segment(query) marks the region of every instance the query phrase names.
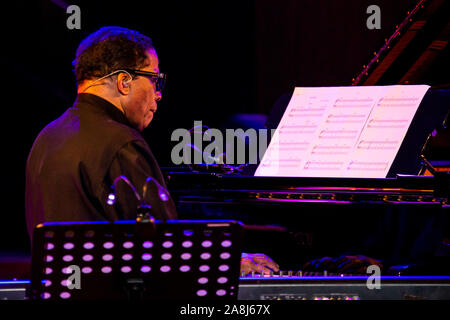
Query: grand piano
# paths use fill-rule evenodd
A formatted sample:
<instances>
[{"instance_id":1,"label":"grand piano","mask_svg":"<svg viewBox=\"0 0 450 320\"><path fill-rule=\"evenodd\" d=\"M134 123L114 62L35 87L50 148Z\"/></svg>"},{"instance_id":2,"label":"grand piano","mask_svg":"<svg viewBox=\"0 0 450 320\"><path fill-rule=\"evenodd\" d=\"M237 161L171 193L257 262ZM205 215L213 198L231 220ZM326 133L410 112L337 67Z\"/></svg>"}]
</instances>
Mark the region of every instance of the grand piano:
<instances>
[{"instance_id":1,"label":"grand piano","mask_svg":"<svg viewBox=\"0 0 450 320\"><path fill-rule=\"evenodd\" d=\"M405 273L421 275L449 273L450 240L449 223L449 161L448 116L450 104L450 91L447 77L442 77L442 69L448 68L449 2L438 0L421 0L408 14L392 35L376 53L374 57L352 81L351 85L430 84L431 88L423 101L387 178L380 179L366 178L320 178L254 177L251 170L240 172L219 167L205 166L192 171L192 166L163 168L170 191L175 200L180 216L184 218L222 218L239 220L247 225L246 250L266 253L278 262L282 268L296 270L309 260L327 256L333 257L345 254L360 254L382 260L385 271L398 272L399 268ZM279 97L266 124L267 128L276 128L290 99L290 94Z\"/></svg>"}]
</instances>

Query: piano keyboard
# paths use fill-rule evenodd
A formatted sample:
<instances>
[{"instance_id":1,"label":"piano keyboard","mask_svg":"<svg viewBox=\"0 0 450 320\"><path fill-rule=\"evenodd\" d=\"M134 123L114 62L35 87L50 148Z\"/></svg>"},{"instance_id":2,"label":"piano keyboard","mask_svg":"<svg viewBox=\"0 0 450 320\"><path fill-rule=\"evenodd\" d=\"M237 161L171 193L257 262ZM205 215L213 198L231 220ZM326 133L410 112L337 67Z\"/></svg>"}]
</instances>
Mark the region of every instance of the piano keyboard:
<instances>
[{"instance_id":1,"label":"piano keyboard","mask_svg":"<svg viewBox=\"0 0 450 320\"><path fill-rule=\"evenodd\" d=\"M290 270L286 271L281 270L278 272L272 272L269 274L263 274L252 272L246 275L244 272L241 272L241 277L264 278L269 278L292 277L325 277L330 276L341 277L348 276L346 277L354 276L358 275L350 274L334 273L330 273L326 271L321 272L297 270L297 271Z\"/></svg>"},{"instance_id":2,"label":"piano keyboard","mask_svg":"<svg viewBox=\"0 0 450 320\"><path fill-rule=\"evenodd\" d=\"M450 276L382 276L377 279L366 275L331 274L324 272L292 272L288 271L270 275L248 275L244 277L240 277L238 299L243 300L435 300L450 299Z\"/></svg>"}]
</instances>

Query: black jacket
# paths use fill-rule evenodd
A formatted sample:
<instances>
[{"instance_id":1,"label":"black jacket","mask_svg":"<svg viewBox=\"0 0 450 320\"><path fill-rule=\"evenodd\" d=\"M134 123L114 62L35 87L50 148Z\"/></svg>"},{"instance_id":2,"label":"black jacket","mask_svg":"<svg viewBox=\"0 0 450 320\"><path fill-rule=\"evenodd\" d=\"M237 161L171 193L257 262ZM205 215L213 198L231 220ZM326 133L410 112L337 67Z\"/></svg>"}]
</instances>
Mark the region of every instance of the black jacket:
<instances>
[{"instance_id":1,"label":"black jacket","mask_svg":"<svg viewBox=\"0 0 450 320\"><path fill-rule=\"evenodd\" d=\"M40 133L34 143L27 161L26 172L26 191L25 200L27 228L31 238L33 227L42 222L110 220L128 220L136 218L138 202L131 188L122 181L118 182L116 193L117 202L112 206L107 204L106 200L111 190L111 186L115 178L121 175L126 176L136 188L137 192L142 196L143 186L147 177L151 176L165 187L164 179L157 163L148 145L139 132L131 127L123 113L109 102L95 95L83 93L79 95L73 106L60 117L45 127ZM152 215L157 219L175 219L177 215L173 201L163 202L159 199L157 188L153 183L149 183L145 201L152 206Z\"/></svg>"}]
</instances>

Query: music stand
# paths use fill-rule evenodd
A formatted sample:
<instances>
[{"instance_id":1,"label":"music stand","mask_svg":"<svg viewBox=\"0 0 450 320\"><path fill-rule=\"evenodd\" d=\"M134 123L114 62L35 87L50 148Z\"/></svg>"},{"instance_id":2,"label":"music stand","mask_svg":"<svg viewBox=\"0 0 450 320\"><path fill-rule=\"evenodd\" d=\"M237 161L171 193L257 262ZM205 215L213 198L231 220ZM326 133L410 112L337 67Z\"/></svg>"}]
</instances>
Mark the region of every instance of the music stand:
<instances>
[{"instance_id":1,"label":"music stand","mask_svg":"<svg viewBox=\"0 0 450 320\"><path fill-rule=\"evenodd\" d=\"M109 299L153 300L183 299L196 300L237 300L243 227L240 222L227 220L159 221L147 222L140 221L43 223L35 228L32 259L31 299L84 300Z\"/></svg>"}]
</instances>

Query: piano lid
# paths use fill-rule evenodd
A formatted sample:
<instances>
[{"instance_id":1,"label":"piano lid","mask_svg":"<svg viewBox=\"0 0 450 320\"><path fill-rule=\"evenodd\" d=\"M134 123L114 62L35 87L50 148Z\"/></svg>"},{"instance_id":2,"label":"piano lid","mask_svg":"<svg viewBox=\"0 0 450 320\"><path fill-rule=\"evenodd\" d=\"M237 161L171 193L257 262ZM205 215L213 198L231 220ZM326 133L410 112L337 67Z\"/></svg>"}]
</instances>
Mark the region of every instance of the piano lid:
<instances>
[{"instance_id":1,"label":"piano lid","mask_svg":"<svg viewBox=\"0 0 450 320\"><path fill-rule=\"evenodd\" d=\"M389 39L385 39L385 44L376 52L370 62L363 66L363 70L352 80L352 85L382 85L405 84L427 84L435 88L450 88L450 83L448 79L449 61L450 18L450 1L442 0L419 0L416 6L409 11L405 19L396 27L394 32Z\"/></svg>"}]
</instances>

